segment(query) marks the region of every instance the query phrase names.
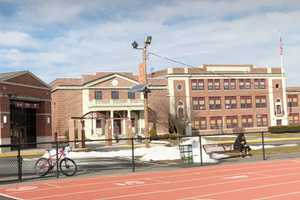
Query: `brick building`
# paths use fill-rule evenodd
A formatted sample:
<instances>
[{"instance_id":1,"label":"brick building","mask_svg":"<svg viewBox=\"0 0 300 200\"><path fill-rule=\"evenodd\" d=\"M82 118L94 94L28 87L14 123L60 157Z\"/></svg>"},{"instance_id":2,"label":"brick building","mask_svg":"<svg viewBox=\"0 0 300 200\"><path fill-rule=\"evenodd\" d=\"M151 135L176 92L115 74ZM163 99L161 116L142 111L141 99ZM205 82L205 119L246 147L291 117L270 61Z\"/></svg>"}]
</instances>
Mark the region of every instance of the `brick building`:
<instances>
[{"instance_id":1,"label":"brick building","mask_svg":"<svg viewBox=\"0 0 300 200\"><path fill-rule=\"evenodd\" d=\"M51 125L51 101L50 103L51 92L50 87L33 74L27 71L20 71L22 72L0 73L0 144L16 144L19 135L22 143L32 143L52 140ZM33 147L36 145L25 145L25 147Z\"/></svg>"},{"instance_id":2,"label":"brick building","mask_svg":"<svg viewBox=\"0 0 300 200\"><path fill-rule=\"evenodd\" d=\"M247 131L255 131L266 130L268 126L281 125L288 125L285 79L281 68L258 68L252 65L204 65L197 68L176 68L168 69L167 75L170 98L170 113L189 122L189 131L193 131L195 134L202 133L216 133L231 132L237 127L242 127Z\"/></svg>"},{"instance_id":3,"label":"brick building","mask_svg":"<svg viewBox=\"0 0 300 200\"><path fill-rule=\"evenodd\" d=\"M158 133L168 133L170 122L175 119L186 125L185 134L192 134L221 133L232 132L236 127L241 127L247 131L257 131L266 130L268 126L281 125L288 125L287 95L286 91L285 78L281 68L264 68L251 65L203 65L196 68L172 68L154 72L148 76L151 91L149 95L150 127L155 127ZM87 137L92 139L104 137L116 133L125 136L142 133L144 128L143 109L143 97L140 93L130 94L127 90L138 83L138 77L128 73L97 73L92 75L85 75L77 79L57 79L52 84L52 114L53 118L52 129L62 135L73 131L78 136L83 125Z\"/></svg>"},{"instance_id":4,"label":"brick building","mask_svg":"<svg viewBox=\"0 0 300 200\"><path fill-rule=\"evenodd\" d=\"M52 115L53 117L52 130L60 135L68 135L71 139L80 137L81 130L84 130L86 138L90 139L111 138L113 134L122 137L126 137L143 133L144 123L144 102L142 93L132 93L128 90L133 86L139 84L138 78L130 73L96 73L92 75L84 75L80 78L76 79L57 79L52 82ZM166 85L167 80L155 77L157 78L150 78L149 82L151 85L151 93L149 99L149 115L151 127L155 127L159 133L168 132L168 105ZM162 110L162 105L166 112L158 112L157 108Z\"/></svg>"},{"instance_id":5,"label":"brick building","mask_svg":"<svg viewBox=\"0 0 300 200\"><path fill-rule=\"evenodd\" d=\"M287 87L287 97L288 115L288 121L289 125L299 125L300 121L299 119L300 109L299 99L300 97L300 87Z\"/></svg>"}]
</instances>

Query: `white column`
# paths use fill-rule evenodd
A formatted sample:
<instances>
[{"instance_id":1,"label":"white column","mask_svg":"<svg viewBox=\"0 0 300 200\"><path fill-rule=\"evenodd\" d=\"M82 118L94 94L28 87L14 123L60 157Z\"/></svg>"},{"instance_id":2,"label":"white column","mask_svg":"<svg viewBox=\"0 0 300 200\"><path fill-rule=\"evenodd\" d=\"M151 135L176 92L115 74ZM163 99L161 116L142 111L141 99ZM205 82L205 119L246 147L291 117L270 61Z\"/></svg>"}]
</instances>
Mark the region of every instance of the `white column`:
<instances>
[{"instance_id":1,"label":"white column","mask_svg":"<svg viewBox=\"0 0 300 200\"><path fill-rule=\"evenodd\" d=\"M126 117L124 116L122 120L122 135L126 136Z\"/></svg>"},{"instance_id":2,"label":"white column","mask_svg":"<svg viewBox=\"0 0 300 200\"><path fill-rule=\"evenodd\" d=\"M112 110L110 110L111 126L111 128L113 135L114 133L114 122L113 117L114 119L114 111Z\"/></svg>"}]
</instances>

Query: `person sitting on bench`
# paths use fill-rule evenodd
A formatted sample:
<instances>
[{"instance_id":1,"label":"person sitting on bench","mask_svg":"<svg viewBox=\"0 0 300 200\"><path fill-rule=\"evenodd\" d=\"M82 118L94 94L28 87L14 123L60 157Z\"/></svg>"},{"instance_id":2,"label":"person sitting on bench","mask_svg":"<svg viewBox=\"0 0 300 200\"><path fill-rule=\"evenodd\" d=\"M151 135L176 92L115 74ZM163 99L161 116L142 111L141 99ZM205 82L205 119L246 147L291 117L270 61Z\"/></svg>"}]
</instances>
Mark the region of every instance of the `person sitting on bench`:
<instances>
[{"instance_id":1,"label":"person sitting on bench","mask_svg":"<svg viewBox=\"0 0 300 200\"><path fill-rule=\"evenodd\" d=\"M244 133L239 133L239 134L236 139L234 143L234 148L235 150L239 150L241 156L245 156L249 155L249 152L251 149L249 145L247 145L246 140Z\"/></svg>"}]
</instances>

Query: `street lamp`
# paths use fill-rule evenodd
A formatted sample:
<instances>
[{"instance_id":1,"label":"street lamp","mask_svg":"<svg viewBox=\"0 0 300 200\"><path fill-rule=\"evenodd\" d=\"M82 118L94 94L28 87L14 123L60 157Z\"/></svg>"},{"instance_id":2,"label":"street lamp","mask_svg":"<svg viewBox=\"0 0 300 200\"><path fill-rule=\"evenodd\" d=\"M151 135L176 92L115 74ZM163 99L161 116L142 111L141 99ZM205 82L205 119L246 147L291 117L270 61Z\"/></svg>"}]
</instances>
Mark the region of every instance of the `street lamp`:
<instances>
[{"instance_id":1,"label":"street lamp","mask_svg":"<svg viewBox=\"0 0 300 200\"><path fill-rule=\"evenodd\" d=\"M149 131L148 112L148 92L149 94L147 75L147 49L149 45L150 45L152 40L152 36L147 36L144 42L144 46L140 48L138 44L135 40L132 44L132 46L134 49L138 49L143 51L143 57L144 75L144 79L145 89L143 90L144 98L144 119L145 123L144 132L146 137L149 138ZM149 141L147 138L146 142L146 146L149 146Z\"/></svg>"}]
</instances>

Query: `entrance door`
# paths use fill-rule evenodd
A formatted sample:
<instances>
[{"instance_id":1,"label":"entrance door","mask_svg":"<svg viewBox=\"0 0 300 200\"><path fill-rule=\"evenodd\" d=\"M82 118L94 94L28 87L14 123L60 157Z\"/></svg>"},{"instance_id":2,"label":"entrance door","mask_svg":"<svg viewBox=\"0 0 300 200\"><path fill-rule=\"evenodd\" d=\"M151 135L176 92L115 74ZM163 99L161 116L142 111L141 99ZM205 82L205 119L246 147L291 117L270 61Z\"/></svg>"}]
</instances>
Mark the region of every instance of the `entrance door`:
<instances>
[{"instance_id":1,"label":"entrance door","mask_svg":"<svg viewBox=\"0 0 300 200\"><path fill-rule=\"evenodd\" d=\"M121 120L119 119L115 119L114 122L114 126L113 124L114 130L114 135L120 135L121 133Z\"/></svg>"},{"instance_id":2,"label":"entrance door","mask_svg":"<svg viewBox=\"0 0 300 200\"><path fill-rule=\"evenodd\" d=\"M18 140L20 136L20 141L22 145L22 148L29 148L36 147L36 113L35 109L26 108L22 108L11 105L10 109L11 111L11 143L14 144L18 144Z\"/></svg>"}]
</instances>

